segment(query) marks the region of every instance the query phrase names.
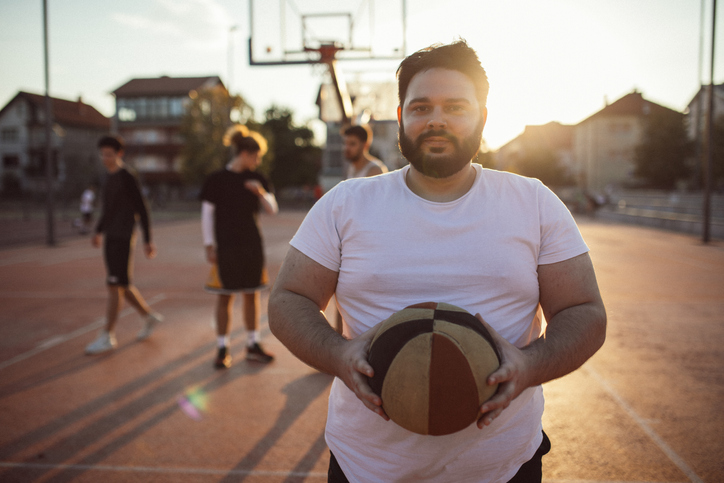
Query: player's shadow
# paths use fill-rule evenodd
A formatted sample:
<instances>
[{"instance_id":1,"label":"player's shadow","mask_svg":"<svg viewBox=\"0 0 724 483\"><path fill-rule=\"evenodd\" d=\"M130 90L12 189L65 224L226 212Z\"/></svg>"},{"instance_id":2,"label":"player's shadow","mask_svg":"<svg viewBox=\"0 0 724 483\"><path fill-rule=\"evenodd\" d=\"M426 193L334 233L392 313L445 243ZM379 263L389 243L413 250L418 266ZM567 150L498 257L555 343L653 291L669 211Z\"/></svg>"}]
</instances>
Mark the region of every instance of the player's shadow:
<instances>
[{"instance_id":1,"label":"player's shadow","mask_svg":"<svg viewBox=\"0 0 724 483\"><path fill-rule=\"evenodd\" d=\"M69 436L62 438L43 450L41 461L36 457L28 457L22 462L30 464L48 464L31 469L16 467L0 473L0 481L27 481L29 476L33 479L41 478L59 464L66 462L123 426L149 412L156 412L75 463L73 469L66 469L53 476L53 482L71 481L84 471L83 467L92 467L168 418L179 410L176 400L190 386L196 387L205 393L209 393L244 376L253 375L263 370L265 366L248 364L235 366L231 370L220 373L212 368L208 357L213 351L214 343L204 346L103 396L96 399L0 448L0 460L8 460L12 456L33 445L52 439L52 435L113 406L120 400L137 391L142 391L147 387L146 392L110 413L101 417ZM199 358L203 358L189 369L155 387L150 388L167 374L179 369L186 364L192 363Z\"/></svg>"},{"instance_id":2,"label":"player's shadow","mask_svg":"<svg viewBox=\"0 0 724 483\"><path fill-rule=\"evenodd\" d=\"M287 478L281 483L303 483L307 478L308 473L310 473L316 463L324 453L328 452L328 448L326 444L324 427L322 428L319 436L312 445L304 456L300 460L296 466L292 470Z\"/></svg>"},{"instance_id":3,"label":"player's shadow","mask_svg":"<svg viewBox=\"0 0 724 483\"><path fill-rule=\"evenodd\" d=\"M230 483L243 481L280 439L284 434L318 397L324 393L331 384L333 377L322 373L311 373L288 384L281 391L287 396L284 407L280 412L273 426L229 473L222 479L220 483ZM323 433L320 441L319 437L297 466L301 469L311 468L319 457L326 449Z\"/></svg>"},{"instance_id":4,"label":"player's shadow","mask_svg":"<svg viewBox=\"0 0 724 483\"><path fill-rule=\"evenodd\" d=\"M25 377L22 379L6 385L0 385L0 399L6 398L21 392L30 390L74 374L87 369L92 366L97 365L99 361L109 357L119 357L119 355L130 349L132 345L123 345L117 349L108 353L89 357L85 355L79 355L63 362L54 364L51 368L44 367L38 372Z\"/></svg>"}]
</instances>

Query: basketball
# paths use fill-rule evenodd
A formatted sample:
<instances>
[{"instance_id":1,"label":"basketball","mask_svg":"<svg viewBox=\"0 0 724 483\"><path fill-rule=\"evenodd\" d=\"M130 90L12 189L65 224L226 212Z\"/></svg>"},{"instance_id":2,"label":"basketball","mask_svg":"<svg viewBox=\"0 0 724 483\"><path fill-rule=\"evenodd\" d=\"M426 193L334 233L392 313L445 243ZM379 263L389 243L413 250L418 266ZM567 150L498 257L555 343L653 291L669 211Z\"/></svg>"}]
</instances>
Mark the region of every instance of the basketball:
<instances>
[{"instance_id":1,"label":"basketball","mask_svg":"<svg viewBox=\"0 0 724 483\"><path fill-rule=\"evenodd\" d=\"M477 318L463 309L450 304L429 302L410 306L395 313L383 322L371 343L368 359L375 375L369 379L370 387L382 400L382 406L391 420L407 430L424 435L445 435L463 430L478 419L480 406L496 392L497 385L491 386L486 383L487 377L499 367L500 359L497 349L489 332Z\"/></svg>"}]
</instances>

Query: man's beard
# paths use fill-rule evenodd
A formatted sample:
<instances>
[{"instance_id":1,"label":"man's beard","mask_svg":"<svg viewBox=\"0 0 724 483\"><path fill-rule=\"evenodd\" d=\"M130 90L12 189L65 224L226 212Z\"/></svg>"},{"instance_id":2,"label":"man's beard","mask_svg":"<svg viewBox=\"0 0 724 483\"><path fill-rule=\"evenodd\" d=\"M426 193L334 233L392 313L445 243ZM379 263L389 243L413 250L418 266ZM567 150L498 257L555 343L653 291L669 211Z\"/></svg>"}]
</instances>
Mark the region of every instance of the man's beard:
<instances>
[{"instance_id":1,"label":"man's beard","mask_svg":"<svg viewBox=\"0 0 724 483\"><path fill-rule=\"evenodd\" d=\"M400 123L398 138L400 151L415 169L424 175L435 178L447 178L461 171L472 159L476 155L480 148L484 123L480 121L471 135L463 138L462 142L456 137L444 130L433 130L424 132L414 141L407 136L404 130L404 124ZM423 153L422 146L423 141L431 136L444 137L453 144L453 152L446 155L436 154L434 147L431 154Z\"/></svg>"}]
</instances>

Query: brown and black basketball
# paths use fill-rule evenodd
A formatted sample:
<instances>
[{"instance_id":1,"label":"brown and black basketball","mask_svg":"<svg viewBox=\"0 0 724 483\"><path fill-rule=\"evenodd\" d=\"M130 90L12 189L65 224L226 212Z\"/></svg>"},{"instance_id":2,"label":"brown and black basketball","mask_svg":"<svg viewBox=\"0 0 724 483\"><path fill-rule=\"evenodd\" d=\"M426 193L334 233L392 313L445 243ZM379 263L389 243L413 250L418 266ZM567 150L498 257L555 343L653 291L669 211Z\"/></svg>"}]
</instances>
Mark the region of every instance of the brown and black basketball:
<instances>
[{"instance_id":1,"label":"brown and black basketball","mask_svg":"<svg viewBox=\"0 0 724 483\"><path fill-rule=\"evenodd\" d=\"M465 310L450 304L429 302L410 306L394 314L383 322L371 344L368 358L375 375L369 380L371 389L382 398L382 408L395 423L415 433L426 435L446 435L462 430L477 420L480 406L496 392L497 385L491 386L486 383L487 377L499 367L500 357L491 335L477 318Z\"/></svg>"}]
</instances>

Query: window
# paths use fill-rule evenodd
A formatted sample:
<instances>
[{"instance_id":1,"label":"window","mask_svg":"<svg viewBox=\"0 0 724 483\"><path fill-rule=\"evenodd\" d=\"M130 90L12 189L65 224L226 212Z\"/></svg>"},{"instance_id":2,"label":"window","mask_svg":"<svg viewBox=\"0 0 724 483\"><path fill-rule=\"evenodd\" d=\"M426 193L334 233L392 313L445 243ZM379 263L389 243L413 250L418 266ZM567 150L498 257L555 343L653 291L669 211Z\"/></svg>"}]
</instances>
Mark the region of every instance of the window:
<instances>
[{"instance_id":1,"label":"window","mask_svg":"<svg viewBox=\"0 0 724 483\"><path fill-rule=\"evenodd\" d=\"M17 142L19 139L19 132L18 128L14 127L7 127L3 128L2 127L1 138L3 142Z\"/></svg>"},{"instance_id":2,"label":"window","mask_svg":"<svg viewBox=\"0 0 724 483\"><path fill-rule=\"evenodd\" d=\"M118 117L119 121L124 122L131 122L135 121L137 116L135 108L135 104L134 100L130 99L118 99L117 103L118 113Z\"/></svg>"},{"instance_id":3,"label":"window","mask_svg":"<svg viewBox=\"0 0 724 483\"><path fill-rule=\"evenodd\" d=\"M630 133L631 127L630 123L626 122L611 122L609 125L609 130L612 134L617 135L626 135Z\"/></svg>"},{"instance_id":4,"label":"window","mask_svg":"<svg viewBox=\"0 0 724 483\"><path fill-rule=\"evenodd\" d=\"M17 155L6 155L4 156L3 157L3 167L7 169L10 168L17 168L19 165L19 156Z\"/></svg>"},{"instance_id":5,"label":"window","mask_svg":"<svg viewBox=\"0 0 724 483\"><path fill-rule=\"evenodd\" d=\"M183 116L184 112L184 98L174 98L170 100L170 104L169 109L170 113L170 117L174 118L178 118Z\"/></svg>"}]
</instances>

